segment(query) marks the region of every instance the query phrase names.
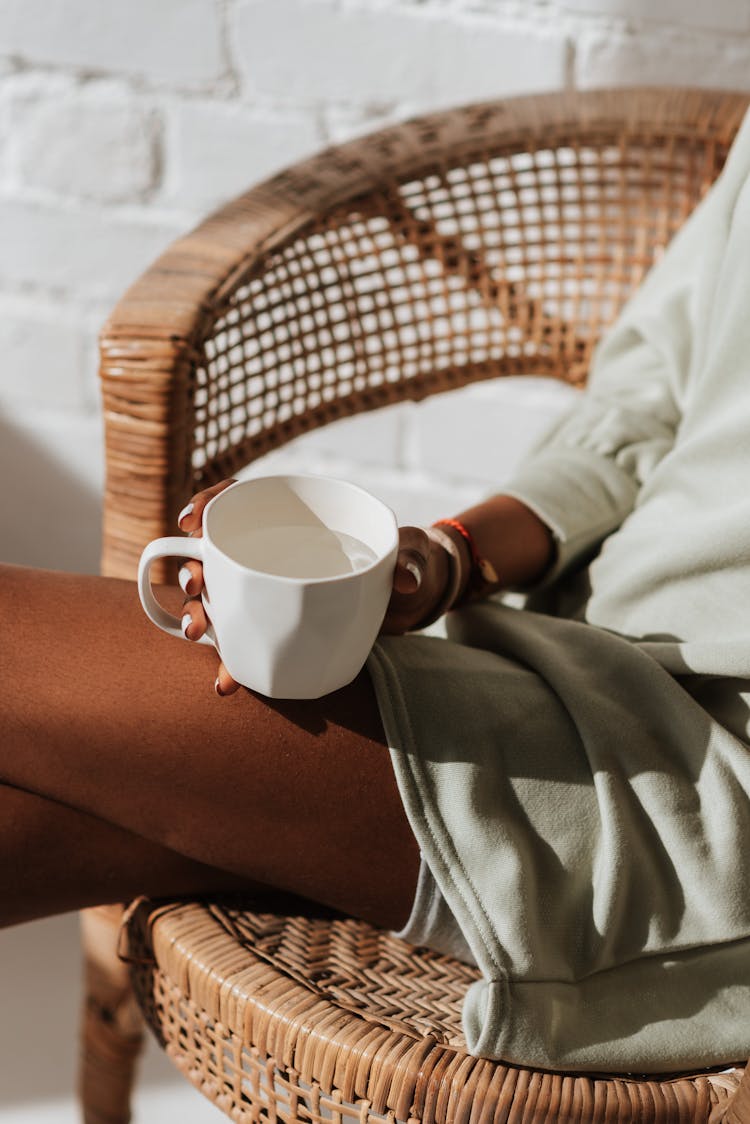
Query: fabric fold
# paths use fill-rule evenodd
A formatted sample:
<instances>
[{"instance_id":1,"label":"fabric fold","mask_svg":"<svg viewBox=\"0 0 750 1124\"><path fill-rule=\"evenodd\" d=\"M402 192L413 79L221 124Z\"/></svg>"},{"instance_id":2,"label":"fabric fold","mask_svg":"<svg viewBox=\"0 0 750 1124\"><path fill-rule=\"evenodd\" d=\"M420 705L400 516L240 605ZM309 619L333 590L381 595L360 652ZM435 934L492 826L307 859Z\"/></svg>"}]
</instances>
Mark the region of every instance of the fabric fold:
<instances>
[{"instance_id":1,"label":"fabric fold","mask_svg":"<svg viewBox=\"0 0 750 1124\"><path fill-rule=\"evenodd\" d=\"M403 805L442 902L430 890L417 903L408 930L424 944L458 954L451 942L464 940L483 977L466 994L463 1015L466 1040L472 1052L544 1068L658 1072L737 1059L750 1051L747 1019L726 1023L726 1004L740 1006L750 983L750 943L750 877L736 861L750 832L750 755L744 742L719 723L653 657L625 639L579 622L557 619L488 602L450 614L450 639L417 636L380 639L369 662ZM690 1003L678 990L691 978Z\"/></svg>"}]
</instances>

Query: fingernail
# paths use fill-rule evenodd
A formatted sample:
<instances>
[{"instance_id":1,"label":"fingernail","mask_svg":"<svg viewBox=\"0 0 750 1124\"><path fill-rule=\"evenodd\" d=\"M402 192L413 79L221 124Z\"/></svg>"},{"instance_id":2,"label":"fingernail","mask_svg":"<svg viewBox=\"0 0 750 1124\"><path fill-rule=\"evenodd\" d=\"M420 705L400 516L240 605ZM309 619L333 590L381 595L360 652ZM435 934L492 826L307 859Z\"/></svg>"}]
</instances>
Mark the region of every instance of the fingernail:
<instances>
[{"instance_id":1,"label":"fingernail","mask_svg":"<svg viewBox=\"0 0 750 1124\"><path fill-rule=\"evenodd\" d=\"M182 509L177 518L178 526L181 526L183 519L192 513L194 509L194 505L191 501Z\"/></svg>"},{"instance_id":2,"label":"fingernail","mask_svg":"<svg viewBox=\"0 0 750 1124\"><path fill-rule=\"evenodd\" d=\"M422 579L422 572L415 562L405 562L405 568L415 579L417 589L420 587Z\"/></svg>"},{"instance_id":3,"label":"fingernail","mask_svg":"<svg viewBox=\"0 0 750 1124\"><path fill-rule=\"evenodd\" d=\"M220 697L225 697L221 688L219 677L217 676L215 680L214 687L216 694Z\"/></svg>"},{"instance_id":4,"label":"fingernail","mask_svg":"<svg viewBox=\"0 0 750 1124\"><path fill-rule=\"evenodd\" d=\"M181 629L184 635L187 639L187 630L192 623L192 617L189 613L185 613L181 619Z\"/></svg>"},{"instance_id":5,"label":"fingernail","mask_svg":"<svg viewBox=\"0 0 750 1124\"><path fill-rule=\"evenodd\" d=\"M190 570L185 566L180 568L178 575L178 582L183 592L187 593L187 586L192 576Z\"/></svg>"}]
</instances>

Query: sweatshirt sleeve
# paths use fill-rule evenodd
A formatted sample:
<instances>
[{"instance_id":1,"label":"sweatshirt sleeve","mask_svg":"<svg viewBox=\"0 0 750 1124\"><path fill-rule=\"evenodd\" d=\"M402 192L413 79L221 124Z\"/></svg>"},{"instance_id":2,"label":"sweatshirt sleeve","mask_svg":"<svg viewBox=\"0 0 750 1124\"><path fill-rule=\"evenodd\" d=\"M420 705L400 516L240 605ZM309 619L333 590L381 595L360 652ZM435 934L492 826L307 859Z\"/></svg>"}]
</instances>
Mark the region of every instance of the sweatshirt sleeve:
<instances>
[{"instance_id":1,"label":"sweatshirt sleeve","mask_svg":"<svg viewBox=\"0 0 750 1124\"><path fill-rule=\"evenodd\" d=\"M750 112L744 120L721 175L670 244L595 351L587 388L570 414L566 415L536 452L520 468L504 491L525 503L551 528L557 540L558 554L554 570L545 583L590 555L606 536L618 527L634 507L641 486L673 445L682 414L689 376L695 362L703 320L708 316L712 286L723 251L735 201L750 167Z\"/></svg>"}]
</instances>

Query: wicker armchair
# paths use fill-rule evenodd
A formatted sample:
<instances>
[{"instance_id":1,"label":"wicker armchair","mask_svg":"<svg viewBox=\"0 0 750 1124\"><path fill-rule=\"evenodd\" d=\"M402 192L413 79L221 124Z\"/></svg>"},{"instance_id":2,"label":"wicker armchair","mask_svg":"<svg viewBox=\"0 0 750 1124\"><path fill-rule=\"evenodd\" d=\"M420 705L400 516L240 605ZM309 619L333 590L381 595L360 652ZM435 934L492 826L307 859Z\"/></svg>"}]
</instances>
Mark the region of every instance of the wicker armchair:
<instances>
[{"instance_id":1,"label":"wicker armchair","mask_svg":"<svg viewBox=\"0 0 750 1124\"><path fill-rule=\"evenodd\" d=\"M172 531L175 515L189 495L311 428L345 415L499 376L535 373L583 384L594 343L720 170L749 98L740 94L662 88L558 94L487 103L420 118L320 154L236 199L170 248L123 298L102 331L101 358L108 464L103 565L106 574L132 577L144 542ZM362 923L325 914L255 912L247 903L213 902L135 903L121 932L134 990L148 1023L184 1074L234 1120L463 1122L750 1121L750 1093L741 1083L742 1069L660 1080L534 1072L466 1055L461 1034L459 1005L472 969L430 952L412 948ZM112 913L91 910L85 917L89 978L83 1081L87 1124L128 1121L127 1090L139 1035L124 980L111 972Z\"/></svg>"}]
</instances>

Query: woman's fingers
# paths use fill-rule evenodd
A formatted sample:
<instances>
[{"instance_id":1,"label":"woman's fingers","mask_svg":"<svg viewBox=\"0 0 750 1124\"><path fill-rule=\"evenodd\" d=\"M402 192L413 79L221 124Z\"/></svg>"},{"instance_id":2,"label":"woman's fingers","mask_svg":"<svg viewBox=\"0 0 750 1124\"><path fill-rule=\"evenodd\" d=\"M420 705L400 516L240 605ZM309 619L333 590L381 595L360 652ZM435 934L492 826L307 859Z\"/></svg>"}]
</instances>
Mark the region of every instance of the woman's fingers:
<instances>
[{"instance_id":1,"label":"woman's fingers","mask_svg":"<svg viewBox=\"0 0 750 1124\"><path fill-rule=\"evenodd\" d=\"M434 572L436 568L431 541L423 528L402 526L399 530L399 549L393 581L393 591L381 631L385 633L400 633L415 627L438 601L442 588L440 582L443 575Z\"/></svg>"},{"instance_id":2,"label":"woman's fingers","mask_svg":"<svg viewBox=\"0 0 750 1124\"><path fill-rule=\"evenodd\" d=\"M218 695L222 697L233 694L238 690L240 685L230 676L223 663L220 662L217 676L215 682L215 690Z\"/></svg>"},{"instance_id":3,"label":"woman's fingers","mask_svg":"<svg viewBox=\"0 0 750 1124\"><path fill-rule=\"evenodd\" d=\"M188 640L195 642L205 633L209 622L200 598L187 598L183 606L182 627L183 633ZM222 697L235 693L239 688L240 684L233 679L223 664L220 662L214 686L216 693Z\"/></svg>"},{"instance_id":4,"label":"woman's fingers","mask_svg":"<svg viewBox=\"0 0 750 1124\"><path fill-rule=\"evenodd\" d=\"M209 623L200 596L203 586L203 568L200 562L193 560L186 560L181 567L178 576L179 584L187 596L183 607L182 632L189 641L198 641L205 633ZM234 483L234 479L227 479L196 494L178 515L178 525L182 531L194 537L200 537L202 533L202 519L205 508L212 498ZM224 665L220 663L214 686L217 694L221 696L229 695L235 692L239 686L228 673Z\"/></svg>"},{"instance_id":5,"label":"woman's fingers","mask_svg":"<svg viewBox=\"0 0 750 1124\"><path fill-rule=\"evenodd\" d=\"M194 495L191 500L179 513L177 521L181 530L195 537L199 537L202 530L202 518L205 507L213 498L236 481L232 478L221 481L217 484Z\"/></svg>"},{"instance_id":6,"label":"woman's fingers","mask_svg":"<svg viewBox=\"0 0 750 1124\"><path fill-rule=\"evenodd\" d=\"M199 598L187 598L183 605L181 624L183 634L187 640L198 641L206 631L208 622L202 602Z\"/></svg>"},{"instance_id":7,"label":"woman's fingers","mask_svg":"<svg viewBox=\"0 0 750 1124\"><path fill-rule=\"evenodd\" d=\"M422 584L426 568L429 545L429 539L423 529L414 527L405 527L400 530L400 542L393 582L394 590L400 594L409 595L417 592Z\"/></svg>"},{"instance_id":8,"label":"woman's fingers","mask_svg":"<svg viewBox=\"0 0 750 1124\"><path fill-rule=\"evenodd\" d=\"M198 596L203 587L203 568L200 562L192 560L186 560L183 564L178 573L178 582L184 593L191 597Z\"/></svg>"}]
</instances>

